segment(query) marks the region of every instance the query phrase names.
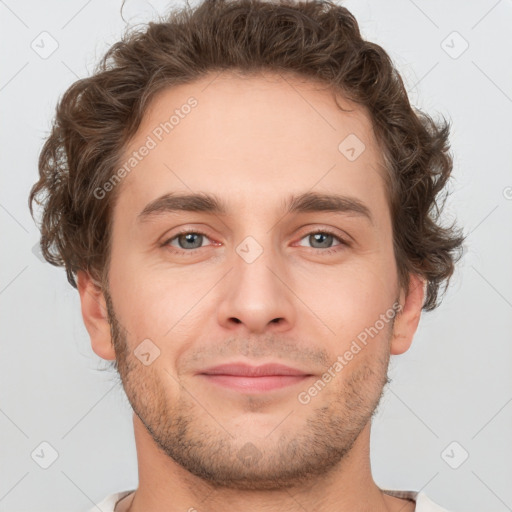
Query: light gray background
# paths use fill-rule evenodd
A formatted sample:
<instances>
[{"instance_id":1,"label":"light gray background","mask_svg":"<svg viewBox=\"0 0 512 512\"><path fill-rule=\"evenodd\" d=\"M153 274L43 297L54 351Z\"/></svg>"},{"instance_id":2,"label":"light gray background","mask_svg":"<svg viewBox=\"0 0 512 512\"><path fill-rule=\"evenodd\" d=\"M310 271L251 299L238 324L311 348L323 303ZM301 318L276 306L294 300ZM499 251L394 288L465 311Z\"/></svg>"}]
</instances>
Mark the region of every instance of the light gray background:
<instances>
[{"instance_id":1,"label":"light gray background","mask_svg":"<svg viewBox=\"0 0 512 512\"><path fill-rule=\"evenodd\" d=\"M452 145L455 161L453 192L447 207L447 219L454 215L470 234L467 241L468 250L439 311L424 314L410 352L393 358L389 374L393 380L382 402L372 432L372 463L375 480L382 487L425 491L433 500L454 511L512 511L512 259L512 39L512 1L354 1L344 3L357 17L365 37L382 45L398 65L414 104L434 114L438 111L453 120ZM47 134L57 100L72 82L91 73L93 65L124 30L119 2L73 1L18 2L0 0L1 70L0 80L1 132L0 173L0 218L2 238L2 264L0 268L1 346L0 430L1 434L0 511L86 511L109 493L137 486L136 458L129 405L114 376L97 370L105 365L92 351L82 322L78 294L67 282L64 271L44 263L32 252L39 235L27 209L27 195L36 178L38 153ZM149 19L153 12L164 12L167 2L126 1L124 17L131 24ZM58 452L58 459L44 470L30 456L44 440ZM44 60L30 46L45 30L59 43L56 51ZM456 470L449 466L459 463L466 450L470 457ZM459 57L463 42L455 31L470 45ZM443 452L454 440L459 444Z\"/></svg>"}]
</instances>

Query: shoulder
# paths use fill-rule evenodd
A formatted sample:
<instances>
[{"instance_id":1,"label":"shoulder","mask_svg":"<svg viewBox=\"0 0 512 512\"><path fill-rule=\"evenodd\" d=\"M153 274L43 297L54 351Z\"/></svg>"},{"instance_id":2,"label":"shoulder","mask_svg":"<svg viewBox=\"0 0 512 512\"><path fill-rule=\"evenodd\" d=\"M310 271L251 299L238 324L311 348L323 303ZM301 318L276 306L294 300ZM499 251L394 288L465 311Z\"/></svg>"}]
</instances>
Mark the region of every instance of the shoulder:
<instances>
[{"instance_id":1,"label":"shoulder","mask_svg":"<svg viewBox=\"0 0 512 512\"><path fill-rule=\"evenodd\" d=\"M95 506L86 512L97 512L99 508L103 512L114 512L115 506L118 501L134 491L132 490L128 490L126 491L122 491L111 494L106 497L101 501L95 504Z\"/></svg>"},{"instance_id":2,"label":"shoulder","mask_svg":"<svg viewBox=\"0 0 512 512\"><path fill-rule=\"evenodd\" d=\"M418 492L416 500L416 512L451 512L436 503L426 496L426 494L422 492Z\"/></svg>"},{"instance_id":3,"label":"shoulder","mask_svg":"<svg viewBox=\"0 0 512 512\"><path fill-rule=\"evenodd\" d=\"M409 499L415 502L416 506L415 508L415 512L450 512L433 501L423 492L419 491L399 490L381 489L384 493L400 498Z\"/></svg>"}]
</instances>

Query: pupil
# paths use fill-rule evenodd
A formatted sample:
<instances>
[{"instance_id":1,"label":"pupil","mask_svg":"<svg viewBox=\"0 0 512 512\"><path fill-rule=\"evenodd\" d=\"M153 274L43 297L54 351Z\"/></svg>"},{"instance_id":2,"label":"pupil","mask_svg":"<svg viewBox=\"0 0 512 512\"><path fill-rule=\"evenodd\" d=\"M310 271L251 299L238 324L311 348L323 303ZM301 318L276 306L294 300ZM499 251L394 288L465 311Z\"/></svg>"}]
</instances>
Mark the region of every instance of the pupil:
<instances>
[{"instance_id":1,"label":"pupil","mask_svg":"<svg viewBox=\"0 0 512 512\"><path fill-rule=\"evenodd\" d=\"M190 233L183 235L179 238L183 239L185 239L185 242L186 248L191 248L189 244L191 243L193 246L192 248L196 248L201 246L201 239L202 235L197 234L193 233ZM180 245L184 245L181 242L183 240L180 240L180 244ZM196 239L194 245L194 238ZM197 240L199 240L199 244L198 245Z\"/></svg>"},{"instance_id":2,"label":"pupil","mask_svg":"<svg viewBox=\"0 0 512 512\"><path fill-rule=\"evenodd\" d=\"M320 242L318 243L322 244L322 238L324 239L323 241L324 245L327 239L329 242L331 237L332 239L332 235L324 233L314 233L316 234L312 235L314 237L315 243Z\"/></svg>"}]
</instances>

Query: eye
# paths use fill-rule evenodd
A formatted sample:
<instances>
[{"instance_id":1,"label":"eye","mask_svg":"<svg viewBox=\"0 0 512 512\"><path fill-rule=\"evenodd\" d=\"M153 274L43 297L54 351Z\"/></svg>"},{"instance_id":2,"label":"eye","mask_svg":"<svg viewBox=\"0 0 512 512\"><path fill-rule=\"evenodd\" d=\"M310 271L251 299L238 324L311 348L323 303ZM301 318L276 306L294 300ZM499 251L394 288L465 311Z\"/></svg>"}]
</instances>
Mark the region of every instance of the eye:
<instances>
[{"instance_id":1,"label":"eye","mask_svg":"<svg viewBox=\"0 0 512 512\"><path fill-rule=\"evenodd\" d=\"M164 242L163 246L170 246L177 250L177 252L189 252L193 249L197 249L203 247L203 242L208 239L207 235L203 233L196 231L184 231L179 233L173 237Z\"/></svg>"},{"instance_id":2,"label":"eye","mask_svg":"<svg viewBox=\"0 0 512 512\"><path fill-rule=\"evenodd\" d=\"M307 239L313 249L332 249L334 240L340 242L334 246L344 245L348 247L348 243L340 237L336 235L328 230L324 229L319 229L321 230L316 230L308 234L300 240ZM329 251L322 251L328 253L332 252L336 252L336 249Z\"/></svg>"},{"instance_id":3,"label":"eye","mask_svg":"<svg viewBox=\"0 0 512 512\"><path fill-rule=\"evenodd\" d=\"M198 249L207 246L204 242L210 240L206 234L198 231L186 231L178 233L171 238L165 241L162 245L165 247L171 247L174 252L182 254L189 253L193 253L193 249ZM337 235L326 229L319 229L309 233L299 240L301 241L306 239L311 245L309 247L328 254L332 252L336 252L339 250L332 247L343 246L349 246L349 243ZM299 243L300 247L304 245ZM337 244L332 244L337 241Z\"/></svg>"}]
</instances>

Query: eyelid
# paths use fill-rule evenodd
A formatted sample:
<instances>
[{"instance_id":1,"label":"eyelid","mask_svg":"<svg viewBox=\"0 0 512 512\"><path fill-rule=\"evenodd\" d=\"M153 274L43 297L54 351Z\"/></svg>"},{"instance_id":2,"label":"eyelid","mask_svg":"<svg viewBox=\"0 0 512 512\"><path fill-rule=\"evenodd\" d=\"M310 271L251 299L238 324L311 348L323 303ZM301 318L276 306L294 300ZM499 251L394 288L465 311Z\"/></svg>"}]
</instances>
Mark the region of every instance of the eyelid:
<instances>
[{"instance_id":1,"label":"eyelid","mask_svg":"<svg viewBox=\"0 0 512 512\"><path fill-rule=\"evenodd\" d=\"M170 242L176 239L181 235L194 234L202 235L204 237L213 242L215 242L212 237L205 232L205 230L201 229L188 228L184 228L179 231L175 233L170 237L166 236L164 240L161 244L161 247L169 246L178 252L188 252L190 253L200 248L185 250L187 249L182 249L178 247L171 246ZM216 244L218 245L218 241Z\"/></svg>"},{"instance_id":2,"label":"eyelid","mask_svg":"<svg viewBox=\"0 0 512 512\"><path fill-rule=\"evenodd\" d=\"M332 236L340 242L339 246L340 245L349 246L352 244L346 239L350 237L348 235L344 236L338 234L338 232L331 228L323 227L316 228L312 228L304 232L305 233L299 237L298 242L307 236L313 235L318 233L327 234ZM320 249L312 247L310 248L314 250L324 251L324 252L330 249L332 250L336 246L324 249Z\"/></svg>"}]
</instances>

